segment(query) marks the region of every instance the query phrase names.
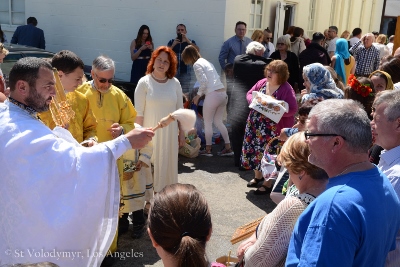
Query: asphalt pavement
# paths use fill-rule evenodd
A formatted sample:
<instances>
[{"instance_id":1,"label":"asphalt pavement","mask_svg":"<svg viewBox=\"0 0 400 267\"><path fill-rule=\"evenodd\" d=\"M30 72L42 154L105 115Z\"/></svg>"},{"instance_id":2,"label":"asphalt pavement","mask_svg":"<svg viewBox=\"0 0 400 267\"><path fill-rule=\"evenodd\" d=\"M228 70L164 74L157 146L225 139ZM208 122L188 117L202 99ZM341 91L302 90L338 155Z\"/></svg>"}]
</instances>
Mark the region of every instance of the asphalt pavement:
<instances>
[{"instance_id":1,"label":"asphalt pavement","mask_svg":"<svg viewBox=\"0 0 400 267\"><path fill-rule=\"evenodd\" d=\"M230 240L235 230L240 226L258 218L272 211L276 205L267 195L258 196L253 194L254 188L247 188L246 185L254 176L253 171L240 171L234 165L232 157L221 157L216 155L216 151L221 151L221 145L213 145L214 157L199 156L192 159L181 156L179 156L178 181L181 183L193 184L205 195L211 210L212 221L213 225L213 232L210 240L207 244L206 251L210 262L221 256L226 255L232 250L232 255L236 255L236 250L239 244L231 245ZM162 262L152 245L147 233L140 239L131 239L130 234L131 228L128 233L124 233L120 237L118 248L119 255L115 258L115 262L112 266L118 267L133 266L163 266Z\"/></svg>"}]
</instances>

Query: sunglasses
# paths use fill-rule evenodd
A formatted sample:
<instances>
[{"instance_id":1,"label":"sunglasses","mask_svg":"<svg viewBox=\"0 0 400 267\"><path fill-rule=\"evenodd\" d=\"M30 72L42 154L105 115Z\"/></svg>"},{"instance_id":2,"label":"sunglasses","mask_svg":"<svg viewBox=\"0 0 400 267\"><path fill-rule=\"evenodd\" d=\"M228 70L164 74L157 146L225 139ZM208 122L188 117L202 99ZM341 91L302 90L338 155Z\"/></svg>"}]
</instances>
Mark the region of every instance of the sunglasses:
<instances>
[{"instance_id":1,"label":"sunglasses","mask_svg":"<svg viewBox=\"0 0 400 267\"><path fill-rule=\"evenodd\" d=\"M277 45L284 45L284 43L277 43Z\"/></svg>"},{"instance_id":2,"label":"sunglasses","mask_svg":"<svg viewBox=\"0 0 400 267\"><path fill-rule=\"evenodd\" d=\"M99 78L95 72L96 79L97 78L100 83L106 83L107 82L111 84L114 82L114 79L111 79Z\"/></svg>"},{"instance_id":3,"label":"sunglasses","mask_svg":"<svg viewBox=\"0 0 400 267\"><path fill-rule=\"evenodd\" d=\"M306 141L307 139L308 141L309 137L316 136L339 136L343 138L345 140L347 139L343 136L336 134L318 134L308 133L308 131L305 131L304 133Z\"/></svg>"}]
</instances>

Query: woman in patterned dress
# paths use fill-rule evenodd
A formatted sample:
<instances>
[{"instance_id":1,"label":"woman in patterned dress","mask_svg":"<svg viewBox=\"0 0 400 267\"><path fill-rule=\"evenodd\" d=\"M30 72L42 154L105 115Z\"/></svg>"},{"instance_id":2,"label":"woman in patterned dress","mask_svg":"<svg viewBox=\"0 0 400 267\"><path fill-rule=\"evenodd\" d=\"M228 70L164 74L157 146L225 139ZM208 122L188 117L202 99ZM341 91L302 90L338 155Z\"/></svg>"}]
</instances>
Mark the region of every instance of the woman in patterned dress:
<instances>
[{"instance_id":1,"label":"woman in patterned dress","mask_svg":"<svg viewBox=\"0 0 400 267\"><path fill-rule=\"evenodd\" d=\"M291 86L287 81L289 74L287 64L281 60L275 60L265 67L264 74L266 78L257 82L247 93L246 97L249 104L252 102L252 91L258 91L264 94L272 96L279 100L285 101L289 106L289 110L283 116L280 121L276 123L257 111L251 109L247 120L241 158L242 167L249 170L254 170L255 178L248 183L247 187L257 187L258 183L263 180L261 169L261 163L266 145L273 138L279 134L282 128L291 128L294 124L294 116L297 110L297 104L295 94ZM268 193L268 189L273 187L271 183L263 186L263 189L257 190L258 194L264 194ZM270 153L276 154L274 146L270 146Z\"/></svg>"},{"instance_id":2,"label":"woman in patterned dress","mask_svg":"<svg viewBox=\"0 0 400 267\"><path fill-rule=\"evenodd\" d=\"M308 157L310 153L309 147L305 142L305 134L303 132L295 134L289 138L283 146L278 161L287 168L291 180L298 189L298 195L287 195L270 214L265 216L257 228L255 233L248 239L241 243L237 251L237 255L240 260L244 257L244 266L257 266L261 267L284 266L290 239L295 224L299 216L312 201L320 194L324 191L328 181L328 176L324 170L308 162Z\"/></svg>"}]
</instances>

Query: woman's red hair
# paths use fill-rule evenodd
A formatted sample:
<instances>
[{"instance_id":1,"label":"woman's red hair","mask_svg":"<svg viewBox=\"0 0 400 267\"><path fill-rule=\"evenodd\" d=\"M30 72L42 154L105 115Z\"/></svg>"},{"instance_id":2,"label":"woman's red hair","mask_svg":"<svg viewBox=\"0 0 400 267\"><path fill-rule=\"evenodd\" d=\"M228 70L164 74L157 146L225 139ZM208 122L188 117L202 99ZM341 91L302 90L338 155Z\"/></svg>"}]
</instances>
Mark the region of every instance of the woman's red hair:
<instances>
[{"instance_id":1,"label":"woman's red hair","mask_svg":"<svg viewBox=\"0 0 400 267\"><path fill-rule=\"evenodd\" d=\"M147 66L147 69L146 74L151 74L154 70L154 64L157 57L159 56L161 52L163 52L167 53L170 64L167 73L166 71L166 76L170 79L174 77L176 73L177 69L177 58L175 52L170 48L166 46L160 46L153 52L150 60Z\"/></svg>"}]
</instances>

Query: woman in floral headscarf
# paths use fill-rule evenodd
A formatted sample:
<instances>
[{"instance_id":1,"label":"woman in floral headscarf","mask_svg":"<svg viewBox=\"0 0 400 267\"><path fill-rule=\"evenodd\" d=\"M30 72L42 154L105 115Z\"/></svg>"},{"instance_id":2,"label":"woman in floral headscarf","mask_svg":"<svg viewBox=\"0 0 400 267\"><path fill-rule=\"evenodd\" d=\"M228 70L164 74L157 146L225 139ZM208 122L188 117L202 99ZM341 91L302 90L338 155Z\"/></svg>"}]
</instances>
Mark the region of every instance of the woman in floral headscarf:
<instances>
[{"instance_id":1,"label":"woman in floral headscarf","mask_svg":"<svg viewBox=\"0 0 400 267\"><path fill-rule=\"evenodd\" d=\"M309 99L316 99L320 97L324 99L330 99L335 98L342 99L344 95L343 91L336 87L335 81L332 78L330 73L322 64L318 63L314 63L308 65L303 68L303 73L304 85L306 88L301 91L302 95L302 103Z\"/></svg>"},{"instance_id":2,"label":"woman in floral headscarf","mask_svg":"<svg viewBox=\"0 0 400 267\"><path fill-rule=\"evenodd\" d=\"M355 73L355 60L353 56L351 56L348 50L348 43L346 39L340 38L336 40L336 48L335 53L332 59L331 65L335 70L342 82L346 84L347 80L350 75Z\"/></svg>"}]
</instances>

